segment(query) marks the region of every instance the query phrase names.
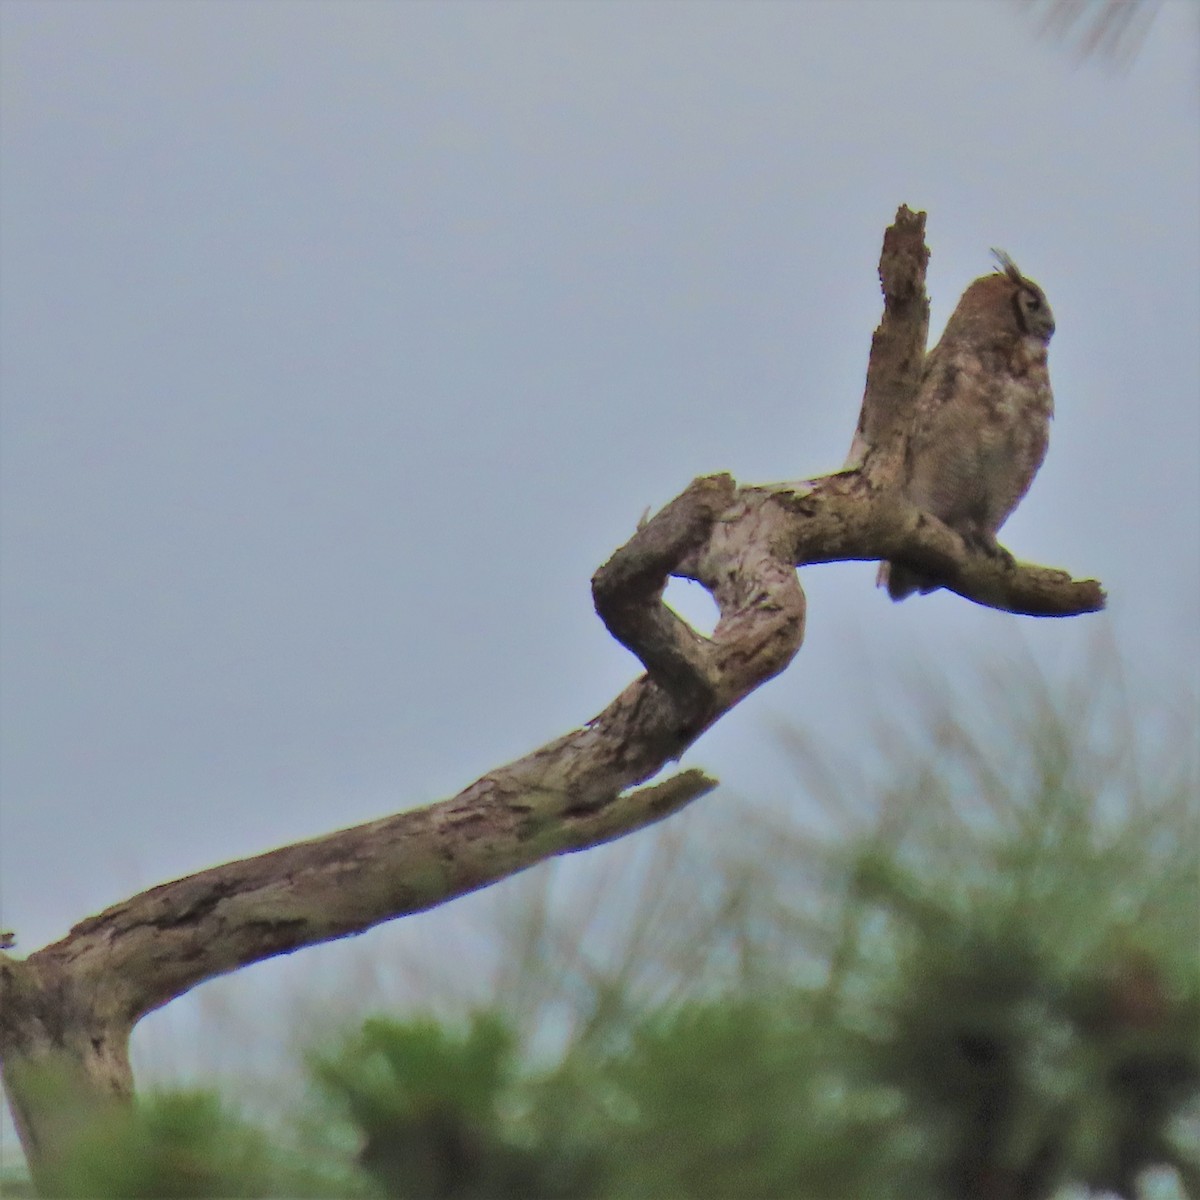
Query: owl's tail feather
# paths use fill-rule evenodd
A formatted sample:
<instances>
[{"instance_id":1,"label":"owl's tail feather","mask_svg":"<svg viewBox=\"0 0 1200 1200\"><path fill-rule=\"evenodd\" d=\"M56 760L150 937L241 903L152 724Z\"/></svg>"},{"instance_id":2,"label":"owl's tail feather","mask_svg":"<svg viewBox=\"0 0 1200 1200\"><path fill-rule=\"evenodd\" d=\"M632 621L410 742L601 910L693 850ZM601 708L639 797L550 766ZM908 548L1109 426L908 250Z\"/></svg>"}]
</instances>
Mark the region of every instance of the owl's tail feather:
<instances>
[{"instance_id":1,"label":"owl's tail feather","mask_svg":"<svg viewBox=\"0 0 1200 1200\"><path fill-rule=\"evenodd\" d=\"M939 585L929 578L901 565L884 561L880 565L877 577L877 586L886 588L892 600L898 602L915 593L924 594L936 590Z\"/></svg>"}]
</instances>

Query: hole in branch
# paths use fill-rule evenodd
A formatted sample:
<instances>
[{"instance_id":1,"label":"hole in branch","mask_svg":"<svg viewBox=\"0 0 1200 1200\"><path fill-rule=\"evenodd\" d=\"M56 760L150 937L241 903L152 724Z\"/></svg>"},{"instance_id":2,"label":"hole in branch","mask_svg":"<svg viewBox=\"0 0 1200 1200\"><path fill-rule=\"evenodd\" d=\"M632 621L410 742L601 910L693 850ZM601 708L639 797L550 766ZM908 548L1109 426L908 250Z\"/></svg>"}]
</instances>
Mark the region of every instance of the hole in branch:
<instances>
[{"instance_id":1,"label":"hole in branch","mask_svg":"<svg viewBox=\"0 0 1200 1200\"><path fill-rule=\"evenodd\" d=\"M719 616L719 611L708 590L698 583L685 579L671 578L668 582L664 595L665 602L698 632L705 636L711 636Z\"/></svg>"}]
</instances>

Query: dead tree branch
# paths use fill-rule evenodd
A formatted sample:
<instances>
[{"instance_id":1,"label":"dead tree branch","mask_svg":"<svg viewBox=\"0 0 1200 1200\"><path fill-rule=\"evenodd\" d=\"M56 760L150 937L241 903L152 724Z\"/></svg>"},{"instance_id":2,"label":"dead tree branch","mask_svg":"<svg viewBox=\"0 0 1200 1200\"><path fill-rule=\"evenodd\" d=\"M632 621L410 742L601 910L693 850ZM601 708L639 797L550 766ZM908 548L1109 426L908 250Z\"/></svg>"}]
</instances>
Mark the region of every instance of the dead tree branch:
<instances>
[{"instance_id":1,"label":"dead tree branch","mask_svg":"<svg viewBox=\"0 0 1200 1200\"><path fill-rule=\"evenodd\" d=\"M273 956L353 934L479 889L552 856L593 847L664 819L716 786L704 773L689 770L654 786L643 786L743 697L788 666L803 640L806 601L795 568L836 560L904 560L942 578L946 587L977 603L1012 612L1063 616L1095 611L1105 602L1099 584L1043 568L972 554L955 532L905 501L894 488L902 434L919 383L928 324L923 214L901 208L884 241L880 272L885 301L884 318L873 338L863 406L846 470L802 483L739 488L727 474L697 479L613 554L592 579L596 610L614 637L638 657L646 671L586 725L475 782L456 797L163 884L78 923L63 939L20 960L0 954L0 1042L6 1088L35 1178L46 1179L63 1132L60 1111L28 1083L34 1069L51 1065L66 1073L77 1092L97 1105L132 1094L127 1037L139 1018L208 979ZM703 637L663 603L663 591L671 575L697 580L710 591L720 611L712 637Z\"/></svg>"}]
</instances>

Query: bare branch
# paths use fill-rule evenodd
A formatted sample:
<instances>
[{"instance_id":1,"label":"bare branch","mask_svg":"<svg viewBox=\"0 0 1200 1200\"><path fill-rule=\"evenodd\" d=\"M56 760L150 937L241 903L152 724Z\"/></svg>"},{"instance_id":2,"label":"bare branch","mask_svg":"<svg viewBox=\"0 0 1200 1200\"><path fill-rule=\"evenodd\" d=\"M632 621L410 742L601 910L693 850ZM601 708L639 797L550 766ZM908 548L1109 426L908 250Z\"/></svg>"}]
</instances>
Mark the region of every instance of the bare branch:
<instances>
[{"instance_id":1,"label":"bare branch","mask_svg":"<svg viewBox=\"0 0 1200 1200\"><path fill-rule=\"evenodd\" d=\"M806 602L795 568L835 560L901 560L921 568L964 597L994 608L1040 616L1095 612L1105 601L1098 583L972 551L952 529L905 501L894 484L904 432L919 383L926 333L924 215L902 207L885 237L880 269L886 311L874 339L851 467L822 479L742 489L726 474L697 479L617 550L592 578L596 609L613 636L639 658L647 673L633 682L590 722L507 766L495 769L451 799L218 867L150 889L77 924L66 937L20 962L0 955L0 1050L30 1163L42 1156L51 1117L23 1101L22 1071L31 1063L65 1060L98 1099L129 1094L128 1032L140 1017L209 978L273 956L356 933L489 885L549 857L597 846L665 818L716 786L697 770L642 788L743 697L788 666L803 641ZM712 637L703 637L662 602L671 575L697 580L711 592L720 612Z\"/></svg>"},{"instance_id":2,"label":"bare branch","mask_svg":"<svg viewBox=\"0 0 1200 1200\"><path fill-rule=\"evenodd\" d=\"M892 490L879 492L866 479L864 473L848 472L771 490L777 503L786 503L805 520L797 525L793 554L795 565L848 560L903 559L937 577L945 588L983 606L1024 616L1073 616L1099 611L1105 606L1105 595L1097 580L1075 581L1065 572L988 555L968 547L957 533Z\"/></svg>"},{"instance_id":3,"label":"bare branch","mask_svg":"<svg viewBox=\"0 0 1200 1200\"><path fill-rule=\"evenodd\" d=\"M652 678L675 700L681 712L696 715L711 706L717 688L709 673L704 639L662 602L662 594L671 573L686 554L706 541L715 519L734 497L735 483L729 475L720 475L695 480L685 491L648 522L595 573L592 582L595 607L612 636L638 655Z\"/></svg>"}]
</instances>

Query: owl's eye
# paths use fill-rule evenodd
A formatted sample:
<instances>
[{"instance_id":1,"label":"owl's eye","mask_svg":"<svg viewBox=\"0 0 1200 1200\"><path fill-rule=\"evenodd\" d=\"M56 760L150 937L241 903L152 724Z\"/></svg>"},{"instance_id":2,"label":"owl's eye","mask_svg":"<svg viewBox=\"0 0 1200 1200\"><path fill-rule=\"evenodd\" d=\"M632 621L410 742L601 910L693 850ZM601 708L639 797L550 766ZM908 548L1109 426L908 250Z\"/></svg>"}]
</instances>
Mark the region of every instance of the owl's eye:
<instances>
[{"instance_id":1,"label":"owl's eye","mask_svg":"<svg viewBox=\"0 0 1200 1200\"><path fill-rule=\"evenodd\" d=\"M1035 311L1041 307L1041 299L1032 293L1026 293L1026 304L1029 309Z\"/></svg>"}]
</instances>

